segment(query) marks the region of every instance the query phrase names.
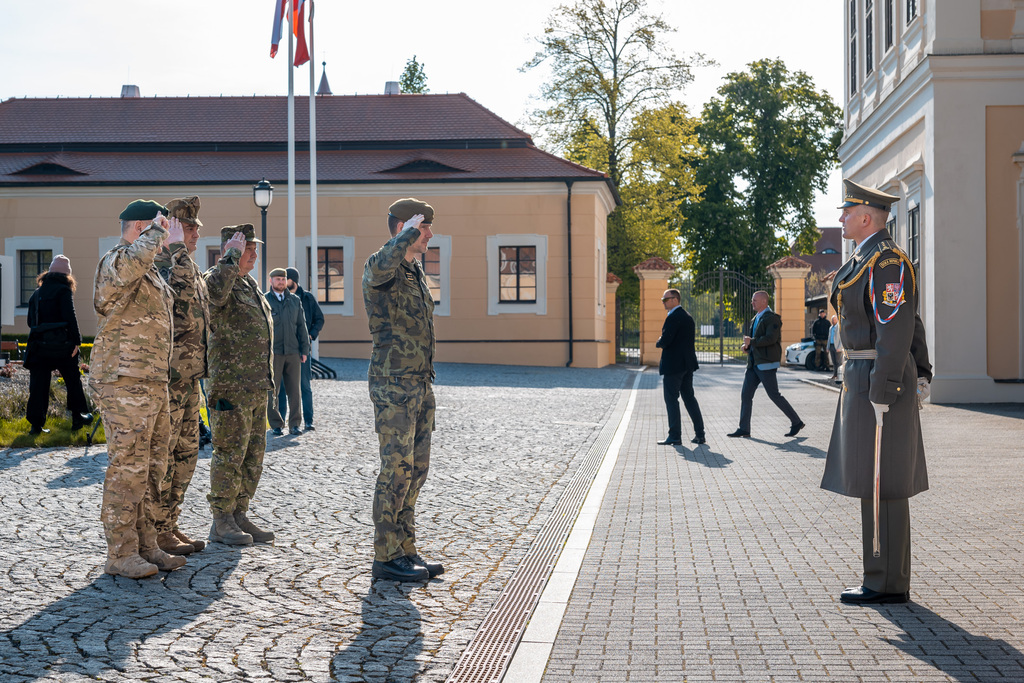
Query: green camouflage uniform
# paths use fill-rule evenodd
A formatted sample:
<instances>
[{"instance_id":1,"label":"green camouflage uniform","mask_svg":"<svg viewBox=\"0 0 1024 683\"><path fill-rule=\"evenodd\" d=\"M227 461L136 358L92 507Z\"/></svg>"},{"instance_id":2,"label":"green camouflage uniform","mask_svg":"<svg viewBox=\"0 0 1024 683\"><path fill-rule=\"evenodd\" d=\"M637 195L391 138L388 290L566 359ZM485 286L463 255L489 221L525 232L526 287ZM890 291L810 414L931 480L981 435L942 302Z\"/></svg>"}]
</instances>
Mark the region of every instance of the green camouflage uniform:
<instances>
[{"instance_id":1,"label":"green camouflage uniform","mask_svg":"<svg viewBox=\"0 0 1024 683\"><path fill-rule=\"evenodd\" d=\"M176 527L185 493L192 479L198 458L199 444L199 406L201 391L198 381L206 376L206 338L209 319L208 296L202 274L183 243L177 243L162 249L156 260L156 265L174 292L174 344L171 362L171 382L169 388L170 416L170 454L166 475L161 486L161 496L156 526L158 532L172 532Z\"/></svg>"},{"instance_id":2,"label":"green camouflage uniform","mask_svg":"<svg viewBox=\"0 0 1024 683\"><path fill-rule=\"evenodd\" d=\"M428 472L431 434L434 427L435 399L432 391L434 346L433 303L423 270L417 259L410 263L404 259L408 247L421 237L418 228L401 231L366 261L362 282L363 293L373 345L368 375L369 392L375 410L375 426L379 439L381 466L375 489L372 514L375 527L374 543L375 559L384 563L416 552L414 506Z\"/></svg>"},{"instance_id":3,"label":"green camouflage uniform","mask_svg":"<svg viewBox=\"0 0 1024 683\"><path fill-rule=\"evenodd\" d=\"M104 483L101 515L110 561L158 548L154 521L160 484L166 473L170 422L167 389L173 340L172 323L173 294L153 263L167 232L153 223L132 243L122 239L98 264L94 287L94 307L98 315L98 327L90 362L89 390L103 417L108 445L108 464Z\"/></svg>"},{"instance_id":4,"label":"green camouflage uniform","mask_svg":"<svg viewBox=\"0 0 1024 683\"><path fill-rule=\"evenodd\" d=\"M204 275L209 295L210 324L208 342L209 381L208 408L213 436L213 455L211 465L211 489L208 499L213 514L227 514L247 510L261 476L266 440L267 395L272 386L272 354L273 332L271 311L256 281L249 274L239 274L240 251L232 248Z\"/></svg>"}]
</instances>

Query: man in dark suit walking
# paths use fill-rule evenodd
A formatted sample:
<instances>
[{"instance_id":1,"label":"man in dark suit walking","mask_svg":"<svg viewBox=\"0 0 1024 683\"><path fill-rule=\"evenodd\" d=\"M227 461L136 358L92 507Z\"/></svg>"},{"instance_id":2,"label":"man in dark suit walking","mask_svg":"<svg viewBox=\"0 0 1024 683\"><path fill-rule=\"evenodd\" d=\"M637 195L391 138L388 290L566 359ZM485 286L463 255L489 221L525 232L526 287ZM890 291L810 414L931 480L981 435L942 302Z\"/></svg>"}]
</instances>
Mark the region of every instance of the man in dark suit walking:
<instances>
[{"instance_id":1,"label":"man in dark suit walking","mask_svg":"<svg viewBox=\"0 0 1024 683\"><path fill-rule=\"evenodd\" d=\"M693 318L681 307L679 290L670 289L663 292L662 303L668 313L656 346L663 349L658 371L663 377L664 396L668 415L669 429L667 439L657 442L661 445L682 445L679 399L680 395L694 427L695 437L690 441L695 444L706 444L704 425L699 405L695 397L693 387L693 373L699 368L695 350L695 324Z\"/></svg>"},{"instance_id":2,"label":"man in dark suit walking","mask_svg":"<svg viewBox=\"0 0 1024 683\"><path fill-rule=\"evenodd\" d=\"M756 314L751 325L751 334L744 337L743 350L749 354L741 395L740 427L734 432L727 435L731 437L749 437L753 398L758 386L763 384L768 396L790 420L792 426L785 436L793 437L805 426L794 409L778 390L777 370L780 366L782 353L781 344L781 317L771 310L768 304L768 294L764 291L758 291L753 294L751 303Z\"/></svg>"}]
</instances>

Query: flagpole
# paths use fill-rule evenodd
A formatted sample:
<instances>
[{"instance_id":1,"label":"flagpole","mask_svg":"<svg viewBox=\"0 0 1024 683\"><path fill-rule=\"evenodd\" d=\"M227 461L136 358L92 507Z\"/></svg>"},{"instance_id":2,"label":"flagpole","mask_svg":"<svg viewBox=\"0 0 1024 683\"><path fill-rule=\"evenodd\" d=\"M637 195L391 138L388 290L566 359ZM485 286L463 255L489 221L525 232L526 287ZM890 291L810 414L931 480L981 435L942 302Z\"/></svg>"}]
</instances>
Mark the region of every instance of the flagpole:
<instances>
[{"instance_id":1,"label":"flagpole","mask_svg":"<svg viewBox=\"0 0 1024 683\"><path fill-rule=\"evenodd\" d=\"M314 24L314 5L313 0L307 0L309 7L309 93L310 98L309 109L310 207L310 272L309 289L315 300L318 300L318 273L319 265L317 240L318 236L317 217L318 213L317 209L316 120ZM318 358L318 340L313 342L313 356Z\"/></svg>"},{"instance_id":2,"label":"flagpole","mask_svg":"<svg viewBox=\"0 0 1024 683\"><path fill-rule=\"evenodd\" d=\"M287 162L288 166L288 209L287 260L286 265L291 266L295 264L294 258L295 246L295 129L294 84L293 64L294 58L294 0L289 3L288 18L288 57L287 61L288 77L287 120L288 132Z\"/></svg>"}]
</instances>

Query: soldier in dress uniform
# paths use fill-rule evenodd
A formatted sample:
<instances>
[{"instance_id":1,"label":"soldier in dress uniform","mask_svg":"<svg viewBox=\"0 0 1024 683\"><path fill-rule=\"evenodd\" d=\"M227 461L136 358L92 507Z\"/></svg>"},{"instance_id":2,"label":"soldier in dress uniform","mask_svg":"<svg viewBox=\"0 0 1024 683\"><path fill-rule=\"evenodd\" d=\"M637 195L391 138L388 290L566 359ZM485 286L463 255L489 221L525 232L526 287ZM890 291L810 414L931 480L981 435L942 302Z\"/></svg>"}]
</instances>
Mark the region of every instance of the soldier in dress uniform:
<instances>
[{"instance_id":1,"label":"soldier in dress uniform","mask_svg":"<svg viewBox=\"0 0 1024 683\"><path fill-rule=\"evenodd\" d=\"M366 261L362 281L362 288L373 345L368 374L369 393L374 406L376 431L379 439L381 465L375 488L372 512L375 529L372 577L401 581L422 581L444 572L440 563L426 561L418 553L415 541L414 505L428 472L431 434L434 428L435 399L432 391L434 347L433 303L423 269L417 257L426 252L434 214L432 206L409 197L398 201L389 207L388 228L392 238Z\"/></svg>"},{"instance_id":2,"label":"soldier in dress uniform","mask_svg":"<svg viewBox=\"0 0 1024 683\"><path fill-rule=\"evenodd\" d=\"M918 314L919 288L914 266L884 228L890 207L899 198L844 179L844 200L841 218L844 238L853 240L857 246L851 258L836 272L830 299L839 316L839 334L846 356L844 380L821 485L824 489L861 499L864 558L863 585L842 591L841 602L853 604L901 603L909 599L911 564L909 498L929 488L919 416L919 401L927 397L931 373L923 326ZM876 414L882 416L879 529L881 556L873 557L874 520L873 501Z\"/></svg>"},{"instance_id":3,"label":"soldier in dress uniform","mask_svg":"<svg viewBox=\"0 0 1024 683\"><path fill-rule=\"evenodd\" d=\"M174 342L171 361L171 381L169 387L170 421L170 454L166 476L162 482L156 523L159 547L170 554L185 555L205 548L203 540L192 539L178 528L178 520L186 491L192 479L198 458L199 444L199 407L201 392L199 380L206 377L206 340L209 321L208 296L202 273L191 256L196 250L202 223L198 216L200 205L199 197L191 196L169 201L166 206L170 216L179 220L182 225L184 241L165 243L156 259L156 265L174 293L173 320Z\"/></svg>"},{"instance_id":4,"label":"soldier in dress uniform","mask_svg":"<svg viewBox=\"0 0 1024 683\"><path fill-rule=\"evenodd\" d=\"M248 519L247 513L261 476L266 442L267 396L273 385L272 374L273 323L270 309L256 281L249 273L256 261L258 241L251 223L221 228L222 258L204 274L209 296L210 323L208 338L208 408L213 436L213 453L210 472L211 488L208 499L214 519L209 540L234 545L273 541L274 533L260 529Z\"/></svg>"},{"instance_id":5,"label":"soldier in dress uniform","mask_svg":"<svg viewBox=\"0 0 1024 683\"><path fill-rule=\"evenodd\" d=\"M90 364L89 390L102 415L108 446L108 465L104 481L101 517L108 548L105 573L137 579L184 565L186 558L168 555L158 547L155 522L160 486L167 469L169 428L168 385L172 351L172 316L173 294L153 262L165 239L173 243L183 241L183 230L178 220L165 218L166 207L149 200L132 201L120 215L122 239L100 259L94 283L94 307L99 318Z\"/></svg>"}]
</instances>

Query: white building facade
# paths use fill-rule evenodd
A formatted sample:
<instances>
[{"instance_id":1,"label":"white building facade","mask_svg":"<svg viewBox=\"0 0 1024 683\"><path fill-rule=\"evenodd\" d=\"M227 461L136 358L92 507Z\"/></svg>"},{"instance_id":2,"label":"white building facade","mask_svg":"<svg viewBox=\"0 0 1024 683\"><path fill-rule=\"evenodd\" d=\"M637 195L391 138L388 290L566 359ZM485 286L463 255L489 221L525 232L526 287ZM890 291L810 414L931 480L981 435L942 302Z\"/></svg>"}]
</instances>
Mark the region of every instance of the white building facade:
<instances>
[{"instance_id":1,"label":"white building facade","mask_svg":"<svg viewBox=\"0 0 1024 683\"><path fill-rule=\"evenodd\" d=\"M931 400L940 403L1024 402L1024 0L845 0L845 137L839 151L844 176L901 197L889 219L889 230L918 267L921 309L935 374Z\"/></svg>"}]
</instances>

